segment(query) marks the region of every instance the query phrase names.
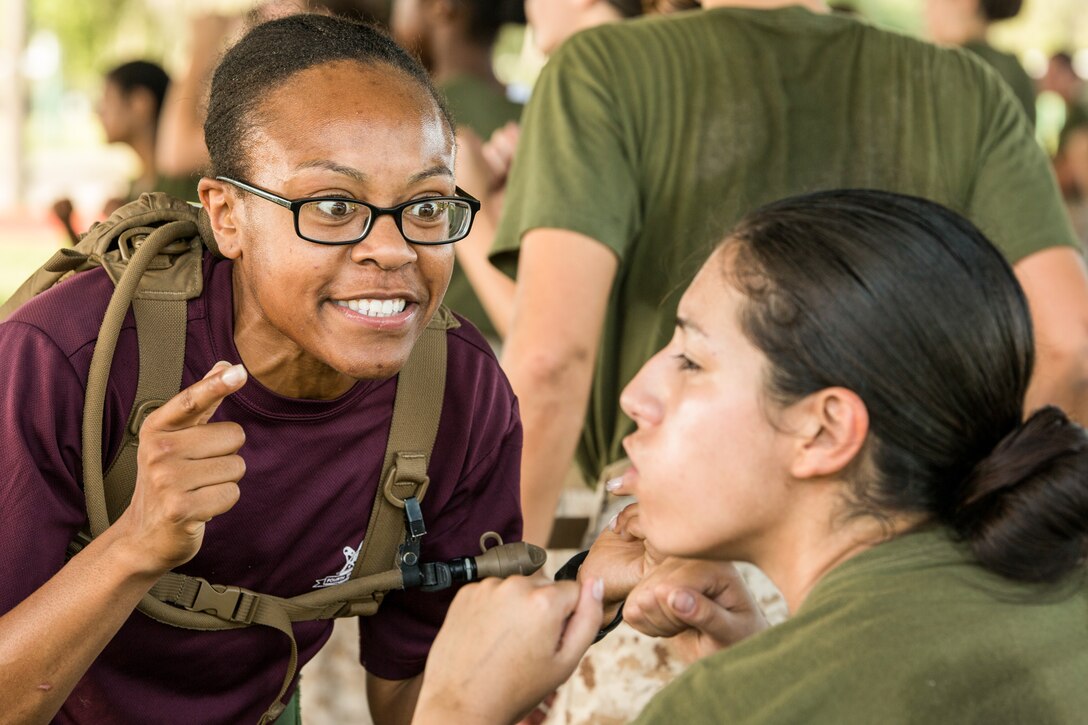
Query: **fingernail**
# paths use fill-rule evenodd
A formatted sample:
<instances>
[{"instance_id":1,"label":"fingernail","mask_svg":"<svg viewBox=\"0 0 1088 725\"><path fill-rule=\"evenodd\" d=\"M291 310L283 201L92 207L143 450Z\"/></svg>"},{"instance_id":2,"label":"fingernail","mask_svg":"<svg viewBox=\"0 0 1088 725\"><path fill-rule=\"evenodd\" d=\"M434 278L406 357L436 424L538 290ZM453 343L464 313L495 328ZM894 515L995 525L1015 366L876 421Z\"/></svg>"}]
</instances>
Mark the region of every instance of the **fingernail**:
<instances>
[{"instance_id":1,"label":"fingernail","mask_svg":"<svg viewBox=\"0 0 1088 725\"><path fill-rule=\"evenodd\" d=\"M607 526L608 529L613 532L616 532L616 526L618 519L618 512L611 517L611 518Z\"/></svg>"},{"instance_id":2,"label":"fingernail","mask_svg":"<svg viewBox=\"0 0 1088 725\"><path fill-rule=\"evenodd\" d=\"M693 612L695 608L695 602L694 598L690 593L681 591L671 593L669 600L669 605L677 612L683 614L689 614Z\"/></svg>"},{"instance_id":3,"label":"fingernail","mask_svg":"<svg viewBox=\"0 0 1088 725\"><path fill-rule=\"evenodd\" d=\"M246 371L243 365L237 364L232 366L222 374L221 380L229 385L235 385L240 383L246 379Z\"/></svg>"},{"instance_id":4,"label":"fingernail","mask_svg":"<svg viewBox=\"0 0 1088 725\"><path fill-rule=\"evenodd\" d=\"M623 482L622 475L611 479L606 482L605 486L606 490L610 492L614 492L620 488Z\"/></svg>"},{"instance_id":5,"label":"fingernail","mask_svg":"<svg viewBox=\"0 0 1088 725\"><path fill-rule=\"evenodd\" d=\"M604 583L602 578L598 577L594 579L591 592L594 599L598 601L603 601L604 587Z\"/></svg>"}]
</instances>

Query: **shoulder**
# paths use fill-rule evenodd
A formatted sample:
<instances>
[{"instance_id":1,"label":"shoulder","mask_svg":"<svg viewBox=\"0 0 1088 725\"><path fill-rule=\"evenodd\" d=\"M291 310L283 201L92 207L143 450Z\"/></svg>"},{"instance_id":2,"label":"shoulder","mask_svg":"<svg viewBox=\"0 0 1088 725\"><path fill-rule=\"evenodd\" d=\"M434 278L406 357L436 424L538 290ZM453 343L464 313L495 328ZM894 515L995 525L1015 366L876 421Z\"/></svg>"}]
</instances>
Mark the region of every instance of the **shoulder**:
<instances>
[{"instance_id":1,"label":"shoulder","mask_svg":"<svg viewBox=\"0 0 1088 725\"><path fill-rule=\"evenodd\" d=\"M447 402L453 397L470 404L472 408L487 407L510 407L514 400L513 391L491 347L482 334L467 319L456 313L452 313L461 325L447 331Z\"/></svg>"},{"instance_id":2,"label":"shoulder","mask_svg":"<svg viewBox=\"0 0 1088 725\"><path fill-rule=\"evenodd\" d=\"M74 275L26 302L4 323L5 327L31 329L49 339L67 356L71 356L95 342L114 288L113 284L104 270L94 269Z\"/></svg>"}]
</instances>

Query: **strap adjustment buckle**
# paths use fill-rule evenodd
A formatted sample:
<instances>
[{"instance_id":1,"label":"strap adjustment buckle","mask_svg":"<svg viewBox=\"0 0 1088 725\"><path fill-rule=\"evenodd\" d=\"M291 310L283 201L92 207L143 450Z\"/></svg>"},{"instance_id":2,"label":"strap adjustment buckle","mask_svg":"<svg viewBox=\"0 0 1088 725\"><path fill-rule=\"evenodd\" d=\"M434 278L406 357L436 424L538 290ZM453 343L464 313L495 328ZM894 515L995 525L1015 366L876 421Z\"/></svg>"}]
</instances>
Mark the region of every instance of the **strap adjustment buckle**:
<instances>
[{"instance_id":1,"label":"strap adjustment buckle","mask_svg":"<svg viewBox=\"0 0 1088 725\"><path fill-rule=\"evenodd\" d=\"M250 593L234 586L222 585L214 585L206 581L201 580L192 606L188 608L194 611L210 613L223 620L251 624L256 613L256 597Z\"/></svg>"}]
</instances>

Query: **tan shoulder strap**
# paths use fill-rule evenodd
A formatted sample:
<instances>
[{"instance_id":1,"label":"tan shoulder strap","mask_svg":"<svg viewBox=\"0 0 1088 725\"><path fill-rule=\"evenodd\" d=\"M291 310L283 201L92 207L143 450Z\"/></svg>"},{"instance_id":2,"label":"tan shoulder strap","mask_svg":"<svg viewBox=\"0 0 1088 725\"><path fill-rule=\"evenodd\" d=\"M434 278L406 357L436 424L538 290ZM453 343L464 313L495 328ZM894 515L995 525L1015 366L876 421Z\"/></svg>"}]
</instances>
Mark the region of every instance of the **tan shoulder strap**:
<instances>
[{"instance_id":1,"label":"tan shoulder strap","mask_svg":"<svg viewBox=\"0 0 1088 725\"><path fill-rule=\"evenodd\" d=\"M443 306L438 311L417 342L409 359L398 375L396 397L380 482L361 549L350 578L364 577L391 568L399 568L400 547L406 536L406 501L414 497L417 503L422 500L429 482L427 470L441 415L447 372L447 330L460 326L455 317Z\"/></svg>"}]
</instances>

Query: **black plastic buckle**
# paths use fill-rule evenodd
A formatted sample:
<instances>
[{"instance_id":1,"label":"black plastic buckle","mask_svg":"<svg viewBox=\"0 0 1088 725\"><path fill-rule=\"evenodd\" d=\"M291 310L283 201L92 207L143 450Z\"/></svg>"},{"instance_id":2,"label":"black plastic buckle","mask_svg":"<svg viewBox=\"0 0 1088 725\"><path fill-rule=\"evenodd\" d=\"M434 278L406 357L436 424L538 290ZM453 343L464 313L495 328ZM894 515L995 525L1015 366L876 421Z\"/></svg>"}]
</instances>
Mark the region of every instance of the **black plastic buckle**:
<instances>
[{"instance_id":1,"label":"black plastic buckle","mask_svg":"<svg viewBox=\"0 0 1088 725\"><path fill-rule=\"evenodd\" d=\"M410 538L417 539L427 534L420 505L418 499L414 497L410 497L404 500L404 509L408 534Z\"/></svg>"}]
</instances>

